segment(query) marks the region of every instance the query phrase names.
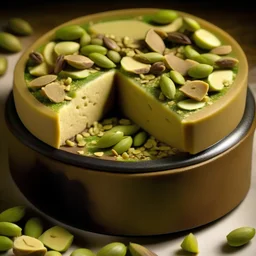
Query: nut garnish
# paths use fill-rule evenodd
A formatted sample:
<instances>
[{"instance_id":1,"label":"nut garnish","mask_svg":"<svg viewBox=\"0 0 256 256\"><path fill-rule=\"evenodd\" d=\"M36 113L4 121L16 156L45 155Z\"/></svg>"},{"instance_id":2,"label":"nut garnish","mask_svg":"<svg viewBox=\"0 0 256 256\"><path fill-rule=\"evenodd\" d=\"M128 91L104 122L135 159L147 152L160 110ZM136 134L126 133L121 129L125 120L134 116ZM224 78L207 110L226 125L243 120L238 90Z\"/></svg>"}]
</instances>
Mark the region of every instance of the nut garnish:
<instances>
[{"instance_id":1,"label":"nut garnish","mask_svg":"<svg viewBox=\"0 0 256 256\"><path fill-rule=\"evenodd\" d=\"M56 60L56 63L54 69L54 73L57 74L61 71L63 70L66 65L66 62L64 57L66 56L63 55L59 55Z\"/></svg>"},{"instance_id":2,"label":"nut garnish","mask_svg":"<svg viewBox=\"0 0 256 256\"><path fill-rule=\"evenodd\" d=\"M218 67L223 68L234 68L239 62L238 60L232 57L220 57L222 58L218 59L215 63Z\"/></svg>"},{"instance_id":3,"label":"nut garnish","mask_svg":"<svg viewBox=\"0 0 256 256\"><path fill-rule=\"evenodd\" d=\"M215 54L220 55L226 55L231 53L232 51L232 46L230 45L221 45L221 46L214 48L209 52Z\"/></svg>"},{"instance_id":4,"label":"nut garnish","mask_svg":"<svg viewBox=\"0 0 256 256\"><path fill-rule=\"evenodd\" d=\"M103 36L103 42L106 47L111 50L118 50L119 48L119 47L116 42L112 39L105 36L104 38Z\"/></svg>"},{"instance_id":5,"label":"nut garnish","mask_svg":"<svg viewBox=\"0 0 256 256\"><path fill-rule=\"evenodd\" d=\"M66 55L64 58L70 66L71 66L78 69L85 69L89 68L93 66L94 62L90 59L89 58L82 55Z\"/></svg>"},{"instance_id":6,"label":"nut garnish","mask_svg":"<svg viewBox=\"0 0 256 256\"><path fill-rule=\"evenodd\" d=\"M153 64L152 65L150 69L150 73L154 74L155 75L159 75L163 73L166 69L165 64L162 62L156 62Z\"/></svg>"},{"instance_id":7,"label":"nut garnish","mask_svg":"<svg viewBox=\"0 0 256 256\"><path fill-rule=\"evenodd\" d=\"M121 61L121 65L122 67L125 71L137 74L145 74L149 72L151 65L149 64L145 64L140 62L136 60L131 57L123 57Z\"/></svg>"},{"instance_id":8,"label":"nut garnish","mask_svg":"<svg viewBox=\"0 0 256 256\"><path fill-rule=\"evenodd\" d=\"M190 98L195 99L193 100L201 101L205 97L207 93L209 88L209 84L203 81L199 80L195 80L191 81L187 81L180 89L184 94Z\"/></svg>"},{"instance_id":9,"label":"nut garnish","mask_svg":"<svg viewBox=\"0 0 256 256\"><path fill-rule=\"evenodd\" d=\"M180 74L184 76L187 75L188 70L192 67L193 64L190 63L172 54L168 54L164 56L165 58L165 62L167 66L169 68L179 72Z\"/></svg>"},{"instance_id":10,"label":"nut garnish","mask_svg":"<svg viewBox=\"0 0 256 256\"><path fill-rule=\"evenodd\" d=\"M33 51L33 53L32 51L29 55L29 57L32 61L34 63L37 65L42 63L44 60L44 58L42 54L38 52Z\"/></svg>"},{"instance_id":11,"label":"nut garnish","mask_svg":"<svg viewBox=\"0 0 256 256\"><path fill-rule=\"evenodd\" d=\"M59 103L64 101L66 94L64 89L59 83L55 82L54 82L47 85L41 89L45 95L46 95L49 100L55 103Z\"/></svg>"},{"instance_id":12,"label":"nut garnish","mask_svg":"<svg viewBox=\"0 0 256 256\"><path fill-rule=\"evenodd\" d=\"M191 41L189 37L182 33L175 31L177 32L171 32L167 33L168 37L167 36L168 40L169 41L175 43L186 45L192 44L191 43Z\"/></svg>"},{"instance_id":13,"label":"nut garnish","mask_svg":"<svg viewBox=\"0 0 256 256\"><path fill-rule=\"evenodd\" d=\"M29 87L35 89L40 88L50 83L55 81L58 78L56 77L58 76L54 75L48 74L50 75L46 75L38 77L34 79L29 83Z\"/></svg>"},{"instance_id":14,"label":"nut garnish","mask_svg":"<svg viewBox=\"0 0 256 256\"><path fill-rule=\"evenodd\" d=\"M148 46L152 51L157 52L163 54L163 53L165 49L165 45L163 39L153 30L155 29L151 29L147 32L146 36L145 41Z\"/></svg>"}]
</instances>

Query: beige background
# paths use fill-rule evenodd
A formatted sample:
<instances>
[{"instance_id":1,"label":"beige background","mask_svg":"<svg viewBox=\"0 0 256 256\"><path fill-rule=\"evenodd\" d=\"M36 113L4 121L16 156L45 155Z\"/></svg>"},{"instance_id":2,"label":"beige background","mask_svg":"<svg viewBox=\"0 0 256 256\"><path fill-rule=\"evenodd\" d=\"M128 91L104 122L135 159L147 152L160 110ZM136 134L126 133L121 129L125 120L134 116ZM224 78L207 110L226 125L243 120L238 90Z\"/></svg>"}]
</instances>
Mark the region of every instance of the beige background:
<instances>
[{"instance_id":1,"label":"beige background","mask_svg":"<svg viewBox=\"0 0 256 256\"><path fill-rule=\"evenodd\" d=\"M233 250L225 246L225 237L228 232L236 227L246 225L256 227L256 141L254 137L253 161L252 172L252 181L251 188L245 200L233 211L223 218L209 225L192 231L197 235L201 252L200 255L210 256L217 255L229 255L232 251L232 255L240 255L253 256L256 252L256 238L249 244L239 250ZM226 8L216 10L193 5L186 4L180 5L176 4L172 8L192 13L208 20L223 28L234 37L241 45L247 54L250 69L249 78L249 85L256 98L256 38L255 27L248 17L255 17L256 13L253 9L244 11L225 9ZM70 19L84 15L89 12L95 12L99 10L96 6L92 6L90 10L86 5L77 7L76 5L69 4L56 6L47 4L33 11L27 9L21 10L15 9L11 11L0 9L0 27L4 25L9 17L18 16L23 17L30 21L35 29L35 33L31 36L21 39L24 49L42 34L57 25ZM0 209L15 204L27 204L26 200L21 196L11 180L8 173L7 153L6 148L7 144L6 137L6 127L4 121L4 104L7 97L12 88L13 70L16 62L22 52L15 54L8 54L8 60L9 66L6 75L0 78L0 180ZM130 241L144 244L156 252L159 256L186 255L179 250L179 245L186 232L162 237L152 238L131 238L111 237L84 232L70 229L82 238L82 242L81 246L89 248L96 252L103 245L111 241L122 241L127 244ZM68 255L76 245L66 253ZM53 223L59 223L55 221Z\"/></svg>"}]
</instances>

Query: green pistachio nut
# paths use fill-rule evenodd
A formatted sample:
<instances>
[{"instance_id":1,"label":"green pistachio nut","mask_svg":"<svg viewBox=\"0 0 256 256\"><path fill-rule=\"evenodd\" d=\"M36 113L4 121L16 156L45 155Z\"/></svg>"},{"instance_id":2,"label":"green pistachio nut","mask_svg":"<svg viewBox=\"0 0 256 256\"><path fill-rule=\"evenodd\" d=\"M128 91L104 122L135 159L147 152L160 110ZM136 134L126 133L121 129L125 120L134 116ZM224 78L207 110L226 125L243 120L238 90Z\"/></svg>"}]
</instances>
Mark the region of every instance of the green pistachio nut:
<instances>
[{"instance_id":1,"label":"green pistachio nut","mask_svg":"<svg viewBox=\"0 0 256 256\"><path fill-rule=\"evenodd\" d=\"M230 232L226 237L227 241L228 244L233 247L238 247L247 244L255 235L255 228L251 227L242 227L235 229Z\"/></svg>"},{"instance_id":2,"label":"green pistachio nut","mask_svg":"<svg viewBox=\"0 0 256 256\"><path fill-rule=\"evenodd\" d=\"M131 255L132 256L157 256L154 252L145 247L141 245L136 243L131 243L130 241L128 248Z\"/></svg>"},{"instance_id":3,"label":"green pistachio nut","mask_svg":"<svg viewBox=\"0 0 256 256\"><path fill-rule=\"evenodd\" d=\"M60 42L55 45L54 49L55 53L59 56L60 55L68 55L73 54L79 51L80 45L79 43L71 41L63 41L65 42Z\"/></svg>"},{"instance_id":4,"label":"green pistachio nut","mask_svg":"<svg viewBox=\"0 0 256 256\"><path fill-rule=\"evenodd\" d=\"M6 73L8 65L8 62L6 57L0 57L0 76L4 75Z\"/></svg>"},{"instance_id":5,"label":"green pistachio nut","mask_svg":"<svg viewBox=\"0 0 256 256\"><path fill-rule=\"evenodd\" d=\"M8 237L4 236L0 236L0 252L5 252L9 250L13 247L13 241Z\"/></svg>"},{"instance_id":6,"label":"green pistachio nut","mask_svg":"<svg viewBox=\"0 0 256 256\"><path fill-rule=\"evenodd\" d=\"M200 79L205 78L212 73L213 69L214 68L210 65L206 64L197 64L193 66L188 70L188 75L192 77L193 78L195 78Z\"/></svg>"},{"instance_id":7,"label":"green pistachio nut","mask_svg":"<svg viewBox=\"0 0 256 256\"><path fill-rule=\"evenodd\" d=\"M149 53L145 53L139 54L134 56L135 59L141 62L148 64L152 64L156 62L159 62L164 60L164 56L162 54L155 52L147 52Z\"/></svg>"},{"instance_id":8,"label":"green pistachio nut","mask_svg":"<svg viewBox=\"0 0 256 256\"><path fill-rule=\"evenodd\" d=\"M159 82L161 90L165 97L167 97L169 99L174 99L176 92L176 88L174 82L168 77L164 75L162 75L160 79L160 82Z\"/></svg>"},{"instance_id":9,"label":"green pistachio nut","mask_svg":"<svg viewBox=\"0 0 256 256\"><path fill-rule=\"evenodd\" d=\"M52 250L48 251L43 255L46 256L62 256L62 254L60 252Z\"/></svg>"},{"instance_id":10,"label":"green pistachio nut","mask_svg":"<svg viewBox=\"0 0 256 256\"><path fill-rule=\"evenodd\" d=\"M125 256L127 251L127 248L123 243L119 242L114 242L110 243L101 248L97 253L97 256Z\"/></svg>"},{"instance_id":11,"label":"green pistachio nut","mask_svg":"<svg viewBox=\"0 0 256 256\"><path fill-rule=\"evenodd\" d=\"M202 108L203 107L206 105L206 102L202 101L200 102L193 99L184 99L186 100L182 100L177 103L177 106L181 109L191 111Z\"/></svg>"},{"instance_id":12,"label":"green pistachio nut","mask_svg":"<svg viewBox=\"0 0 256 256\"><path fill-rule=\"evenodd\" d=\"M143 131L142 131L138 133L134 136L133 142L133 146L138 147L142 146L146 141L148 137L148 136L147 132Z\"/></svg>"},{"instance_id":13,"label":"green pistachio nut","mask_svg":"<svg viewBox=\"0 0 256 256\"><path fill-rule=\"evenodd\" d=\"M178 17L178 13L176 11L172 10L159 10L158 12L153 15L151 20L156 23L161 24L168 24L172 22Z\"/></svg>"},{"instance_id":14,"label":"green pistachio nut","mask_svg":"<svg viewBox=\"0 0 256 256\"><path fill-rule=\"evenodd\" d=\"M0 222L0 235L11 237L14 237L21 236L22 228L21 228L17 225L13 223L9 222Z\"/></svg>"},{"instance_id":15,"label":"green pistachio nut","mask_svg":"<svg viewBox=\"0 0 256 256\"><path fill-rule=\"evenodd\" d=\"M105 46L98 45L94 45L90 44L91 45L86 45L82 47L80 51L82 52L80 53L86 56L88 56L93 53L99 53L103 55L106 55L107 53L107 48L103 47Z\"/></svg>"},{"instance_id":16,"label":"green pistachio nut","mask_svg":"<svg viewBox=\"0 0 256 256\"><path fill-rule=\"evenodd\" d=\"M55 49L56 44L57 43L52 41L52 42L47 43L44 48L43 50L43 54L45 62L49 65L52 66L54 66L56 62L57 56L57 55L54 49Z\"/></svg>"},{"instance_id":17,"label":"green pistachio nut","mask_svg":"<svg viewBox=\"0 0 256 256\"><path fill-rule=\"evenodd\" d=\"M196 45L201 48L206 50L210 50L217 47L221 45L221 41L215 35L209 31L204 29L198 29L193 33L192 37Z\"/></svg>"},{"instance_id":18,"label":"green pistachio nut","mask_svg":"<svg viewBox=\"0 0 256 256\"><path fill-rule=\"evenodd\" d=\"M103 39L99 38L94 38L92 39L91 40L91 44L94 45L101 45L102 46L104 44Z\"/></svg>"},{"instance_id":19,"label":"green pistachio nut","mask_svg":"<svg viewBox=\"0 0 256 256\"><path fill-rule=\"evenodd\" d=\"M42 62L42 63L33 67L29 68L29 73L34 76L39 76L37 77L47 75L50 73L50 67L45 63L47 62Z\"/></svg>"},{"instance_id":20,"label":"green pistachio nut","mask_svg":"<svg viewBox=\"0 0 256 256\"><path fill-rule=\"evenodd\" d=\"M185 237L181 244L181 248L185 251L192 253L199 253L198 243L196 238L194 234L191 233Z\"/></svg>"},{"instance_id":21,"label":"green pistachio nut","mask_svg":"<svg viewBox=\"0 0 256 256\"><path fill-rule=\"evenodd\" d=\"M171 70L169 74L170 74L170 77L173 82L179 85L183 85L185 83L185 79L178 71L172 70Z\"/></svg>"},{"instance_id":22,"label":"green pistachio nut","mask_svg":"<svg viewBox=\"0 0 256 256\"><path fill-rule=\"evenodd\" d=\"M184 48L184 53L186 57L186 58L191 59L193 60L195 57L200 55L200 53L195 50L191 45L186 45Z\"/></svg>"},{"instance_id":23,"label":"green pistachio nut","mask_svg":"<svg viewBox=\"0 0 256 256\"><path fill-rule=\"evenodd\" d=\"M130 125L118 125L112 128L110 131L114 132L115 131L123 132L124 136L129 136L134 134L137 133L140 128L137 124L132 124Z\"/></svg>"},{"instance_id":24,"label":"green pistachio nut","mask_svg":"<svg viewBox=\"0 0 256 256\"><path fill-rule=\"evenodd\" d=\"M133 142L133 140L131 136L128 136L124 138L116 144L113 148L117 153L121 155L121 154L125 152L132 146Z\"/></svg>"},{"instance_id":25,"label":"green pistachio nut","mask_svg":"<svg viewBox=\"0 0 256 256\"><path fill-rule=\"evenodd\" d=\"M71 25L67 26L57 29L55 33L55 38L61 40L67 40L65 41L80 39L83 35L85 32L85 30L81 27L78 25Z\"/></svg>"},{"instance_id":26,"label":"green pistachio nut","mask_svg":"<svg viewBox=\"0 0 256 256\"><path fill-rule=\"evenodd\" d=\"M95 256L95 254L90 250L86 248L77 248L79 249L75 249L74 252L73 250L70 256Z\"/></svg>"},{"instance_id":27,"label":"green pistachio nut","mask_svg":"<svg viewBox=\"0 0 256 256\"><path fill-rule=\"evenodd\" d=\"M9 33L5 32L0 32L0 48L1 48L10 52L18 52L22 50L22 46L20 40L15 36Z\"/></svg>"},{"instance_id":28,"label":"green pistachio nut","mask_svg":"<svg viewBox=\"0 0 256 256\"><path fill-rule=\"evenodd\" d=\"M204 53L200 55L194 57L193 60L197 61L198 63L212 65L210 66L214 66L216 61L220 59L221 57L218 55L210 53Z\"/></svg>"},{"instance_id":29,"label":"green pistachio nut","mask_svg":"<svg viewBox=\"0 0 256 256\"><path fill-rule=\"evenodd\" d=\"M109 50L107 53L107 57L112 61L115 63L119 63L121 61L121 57L119 53L118 52L113 50Z\"/></svg>"},{"instance_id":30,"label":"green pistachio nut","mask_svg":"<svg viewBox=\"0 0 256 256\"><path fill-rule=\"evenodd\" d=\"M17 222L21 220L24 216L26 211L25 206L14 206L16 207L12 207L5 210L0 213L0 222Z\"/></svg>"},{"instance_id":31,"label":"green pistachio nut","mask_svg":"<svg viewBox=\"0 0 256 256\"><path fill-rule=\"evenodd\" d=\"M80 41L80 46L82 47L86 45L90 44L91 40L91 36L85 31L83 35L81 36Z\"/></svg>"},{"instance_id":32,"label":"green pistachio nut","mask_svg":"<svg viewBox=\"0 0 256 256\"><path fill-rule=\"evenodd\" d=\"M13 18L9 19L7 26L10 32L18 35L25 36L31 35L33 33L33 29L30 23L25 20L21 18Z\"/></svg>"},{"instance_id":33,"label":"green pistachio nut","mask_svg":"<svg viewBox=\"0 0 256 256\"><path fill-rule=\"evenodd\" d=\"M200 24L195 20L189 17L184 17L183 19L185 28L189 31L195 32L196 30L200 29Z\"/></svg>"},{"instance_id":34,"label":"green pistachio nut","mask_svg":"<svg viewBox=\"0 0 256 256\"><path fill-rule=\"evenodd\" d=\"M26 223L24 229L24 235L31 236L29 237L39 238L43 232L43 224L41 219L37 217L31 217Z\"/></svg>"},{"instance_id":35,"label":"green pistachio nut","mask_svg":"<svg viewBox=\"0 0 256 256\"><path fill-rule=\"evenodd\" d=\"M102 68L110 69L116 67L116 64L107 57L105 55L98 53L91 53L90 55L89 53L89 58L98 66Z\"/></svg>"},{"instance_id":36,"label":"green pistachio nut","mask_svg":"<svg viewBox=\"0 0 256 256\"><path fill-rule=\"evenodd\" d=\"M113 146L121 140L123 139L124 133L120 131L114 131L110 130L110 131L105 132L103 136L97 141L96 147L101 148L107 148Z\"/></svg>"}]
</instances>

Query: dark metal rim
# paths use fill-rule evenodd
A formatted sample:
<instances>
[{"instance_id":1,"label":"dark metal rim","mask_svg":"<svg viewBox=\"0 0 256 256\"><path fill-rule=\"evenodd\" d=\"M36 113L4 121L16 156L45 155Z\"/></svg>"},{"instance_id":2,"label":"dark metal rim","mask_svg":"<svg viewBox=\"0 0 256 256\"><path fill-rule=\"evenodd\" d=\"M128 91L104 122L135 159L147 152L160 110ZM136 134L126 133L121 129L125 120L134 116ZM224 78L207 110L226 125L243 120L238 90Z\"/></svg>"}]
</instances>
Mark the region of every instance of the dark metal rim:
<instances>
[{"instance_id":1,"label":"dark metal rim","mask_svg":"<svg viewBox=\"0 0 256 256\"><path fill-rule=\"evenodd\" d=\"M66 164L93 170L120 173L144 173L168 170L185 167L200 163L208 160L226 151L240 141L248 132L253 122L255 114L255 101L251 91L248 87L245 111L242 119L236 129L223 139L207 149L195 155L172 156L167 158L149 161L133 162L124 162L105 160L82 156L56 149L40 141L27 130L19 118L15 108L13 93L11 92L7 100L5 107L5 118L8 128L15 137L22 143L33 150L47 157Z\"/></svg>"}]
</instances>

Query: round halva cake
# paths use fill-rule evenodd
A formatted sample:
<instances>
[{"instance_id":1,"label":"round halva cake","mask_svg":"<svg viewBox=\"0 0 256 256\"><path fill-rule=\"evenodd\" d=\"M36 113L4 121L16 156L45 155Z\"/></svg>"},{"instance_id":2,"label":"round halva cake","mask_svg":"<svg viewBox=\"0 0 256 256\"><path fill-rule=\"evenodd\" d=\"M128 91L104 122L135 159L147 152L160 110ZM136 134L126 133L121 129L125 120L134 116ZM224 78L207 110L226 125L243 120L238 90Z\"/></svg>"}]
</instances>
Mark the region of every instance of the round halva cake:
<instances>
[{"instance_id":1,"label":"round halva cake","mask_svg":"<svg viewBox=\"0 0 256 256\"><path fill-rule=\"evenodd\" d=\"M16 108L20 119L28 130L40 140L55 148L64 148L75 146L73 152L100 157L109 156L113 159L130 159L132 152L141 156L133 159L151 159L164 157L177 152L199 153L225 137L236 128L244 113L247 85L248 68L246 58L243 51L237 42L223 30L206 21L187 13L171 10L146 9L124 10L122 14L114 12L95 14L73 20L53 29L36 41L21 57L15 69L13 90Z\"/></svg>"}]
</instances>

